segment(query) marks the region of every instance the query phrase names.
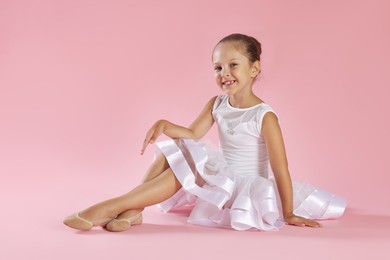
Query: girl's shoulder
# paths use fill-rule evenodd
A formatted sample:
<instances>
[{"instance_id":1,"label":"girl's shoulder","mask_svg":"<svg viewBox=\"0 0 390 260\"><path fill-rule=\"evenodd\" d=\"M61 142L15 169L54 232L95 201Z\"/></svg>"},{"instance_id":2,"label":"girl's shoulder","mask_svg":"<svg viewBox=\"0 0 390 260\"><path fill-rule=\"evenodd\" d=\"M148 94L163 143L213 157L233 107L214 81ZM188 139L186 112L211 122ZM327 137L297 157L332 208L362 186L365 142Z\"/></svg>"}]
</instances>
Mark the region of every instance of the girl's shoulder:
<instances>
[{"instance_id":1,"label":"girl's shoulder","mask_svg":"<svg viewBox=\"0 0 390 260\"><path fill-rule=\"evenodd\" d=\"M278 114L275 111L268 103L264 103L264 101L257 112L257 117L256 121L258 122L258 126L260 133L262 130L262 128L265 123L267 123L267 121L272 121L272 123L276 123L280 121Z\"/></svg>"},{"instance_id":2,"label":"girl's shoulder","mask_svg":"<svg viewBox=\"0 0 390 260\"><path fill-rule=\"evenodd\" d=\"M215 96L214 99L213 111L217 109L220 105L224 103L228 97L227 95L217 95L219 96Z\"/></svg>"}]
</instances>

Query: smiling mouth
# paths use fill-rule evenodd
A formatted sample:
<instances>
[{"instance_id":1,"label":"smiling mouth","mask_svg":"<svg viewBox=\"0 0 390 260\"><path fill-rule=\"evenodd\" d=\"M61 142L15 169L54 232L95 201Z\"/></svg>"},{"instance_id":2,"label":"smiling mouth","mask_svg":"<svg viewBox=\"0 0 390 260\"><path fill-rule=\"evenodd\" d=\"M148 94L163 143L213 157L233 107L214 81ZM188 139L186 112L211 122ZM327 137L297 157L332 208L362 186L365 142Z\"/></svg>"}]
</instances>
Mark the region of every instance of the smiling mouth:
<instances>
[{"instance_id":1,"label":"smiling mouth","mask_svg":"<svg viewBox=\"0 0 390 260\"><path fill-rule=\"evenodd\" d=\"M226 81L222 83L222 86L225 87L229 87L237 81L235 80L229 80L231 81Z\"/></svg>"}]
</instances>

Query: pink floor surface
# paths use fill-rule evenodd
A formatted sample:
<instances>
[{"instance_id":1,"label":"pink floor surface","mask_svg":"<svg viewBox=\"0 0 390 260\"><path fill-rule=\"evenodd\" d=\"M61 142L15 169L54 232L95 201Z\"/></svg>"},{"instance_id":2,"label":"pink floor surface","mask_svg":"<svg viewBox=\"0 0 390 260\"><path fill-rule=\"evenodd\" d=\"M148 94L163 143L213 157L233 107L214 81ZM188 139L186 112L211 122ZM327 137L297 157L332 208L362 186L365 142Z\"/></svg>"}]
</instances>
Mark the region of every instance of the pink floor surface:
<instances>
[{"instance_id":1,"label":"pink floor surface","mask_svg":"<svg viewBox=\"0 0 390 260\"><path fill-rule=\"evenodd\" d=\"M163 213L156 207L147 208L144 214L144 224L120 233L111 233L97 227L87 233L70 229L62 224L62 219L75 207L66 203L66 197L61 198L62 207L55 207L55 197L37 195L31 190L30 196L25 202L25 207L19 208L24 199L4 199L4 206L17 214L2 214L1 241L0 259L154 259L265 259L287 259L389 259L390 255L389 245L390 239L390 215L379 214L349 207L344 216L337 220L322 221L323 228L301 228L290 226L284 226L281 230L272 232L246 231L237 231L226 229L195 226L186 223L186 215L189 211L185 209L172 213ZM42 202L37 206L31 206L35 200ZM50 208L45 208L48 203ZM80 198L81 204L84 198Z\"/></svg>"},{"instance_id":2,"label":"pink floor surface","mask_svg":"<svg viewBox=\"0 0 390 260\"><path fill-rule=\"evenodd\" d=\"M163 213L155 206L147 208L144 213L144 224L120 233L107 232L99 227L87 232L76 231L65 226L62 222L65 217L94 203L126 192L129 186L134 186L141 176L136 176L124 171L109 175L97 172L93 174L85 174L85 171L58 170L53 162L39 167L31 163L20 165L27 171L18 170L17 164L12 164L16 170L6 169L9 175L1 180L0 199L1 210L0 219L0 260L34 259L41 260L85 259L89 260L110 259L222 259L226 260L235 259L362 259L367 260L390 259L390 212L385 206L373 205L372 209L356 200L351 202L345 213L340 219L322 221L323 228L304 228L285 226L278 231L267 232L253 231L236 231L228 229L203 227L191 225L186 222L187 209L182 209L174 213ZM28 172L26 165L31 165L36 168Z\"/></svg>"}]
</instances>

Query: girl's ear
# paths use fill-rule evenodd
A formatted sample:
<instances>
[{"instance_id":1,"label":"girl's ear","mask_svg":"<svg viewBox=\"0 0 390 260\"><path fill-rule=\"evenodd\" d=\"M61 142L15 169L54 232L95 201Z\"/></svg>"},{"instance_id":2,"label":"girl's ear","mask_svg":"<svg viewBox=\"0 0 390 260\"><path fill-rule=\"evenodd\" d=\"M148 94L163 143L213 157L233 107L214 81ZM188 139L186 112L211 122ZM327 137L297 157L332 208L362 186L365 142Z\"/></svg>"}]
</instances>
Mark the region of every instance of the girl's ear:
<instances>
[{"instance_id":1,"label":"girl's ear","mask_svg":"<svg viewBox=\"0 0 390 260\"><path fill-rule=\"evenodd\" d=\"M252 65L251 72L251 76L252 78L256 78L259 73L260 73L261 69L261 64L259 60L255 61Z\"/></svg>"}]
</instances>

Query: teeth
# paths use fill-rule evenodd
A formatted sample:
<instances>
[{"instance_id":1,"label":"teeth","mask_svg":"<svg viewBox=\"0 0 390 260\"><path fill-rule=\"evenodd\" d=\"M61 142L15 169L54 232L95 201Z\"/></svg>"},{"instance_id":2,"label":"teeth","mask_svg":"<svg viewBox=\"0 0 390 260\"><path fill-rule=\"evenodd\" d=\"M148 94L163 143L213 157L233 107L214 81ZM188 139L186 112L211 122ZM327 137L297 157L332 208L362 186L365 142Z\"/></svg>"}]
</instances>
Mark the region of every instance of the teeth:
<instances>
[{"instance_id":1,"label":"teeth","mask_svg":"<svg viewBox=\"0 0 390 260\"><path fill-rule=\"evenodd\" d=\"M231 81L227 81L222 84L224 85L230 85L234 83L236 81L233 80Z\"/></svg>"}]
</instances>

